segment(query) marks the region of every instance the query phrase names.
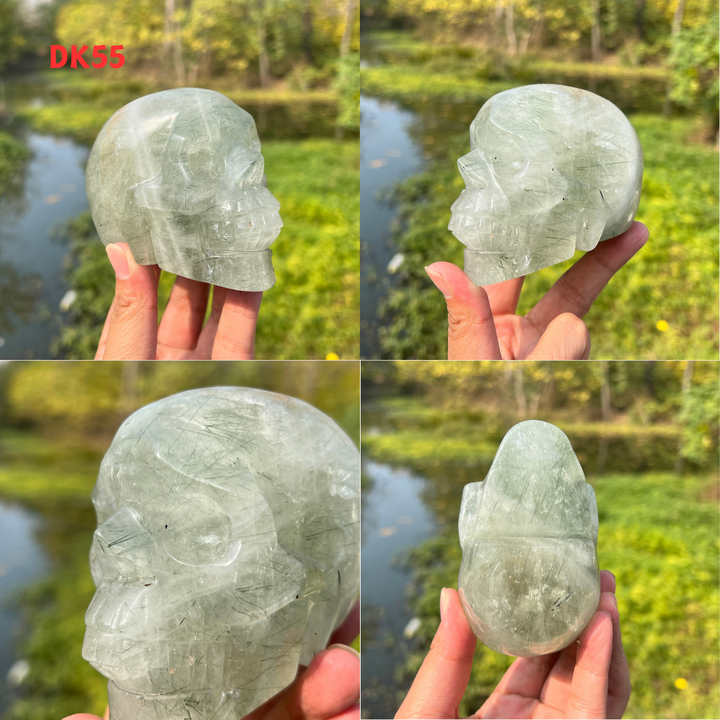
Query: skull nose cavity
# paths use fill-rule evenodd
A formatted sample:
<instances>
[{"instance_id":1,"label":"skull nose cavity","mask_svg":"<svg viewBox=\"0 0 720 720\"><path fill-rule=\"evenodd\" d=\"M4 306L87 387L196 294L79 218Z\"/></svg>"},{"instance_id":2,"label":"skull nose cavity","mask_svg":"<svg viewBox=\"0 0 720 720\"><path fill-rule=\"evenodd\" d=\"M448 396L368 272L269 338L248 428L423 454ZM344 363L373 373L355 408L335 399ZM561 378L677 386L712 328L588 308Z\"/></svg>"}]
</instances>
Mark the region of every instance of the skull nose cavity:
<instances>
[{"instance_id":1,"label":"skull nose cavity","mask_svg":"<svg viewBox=\"0 0 720 720\"><path fill-rule=\"evenodd\" d=\"M458 159L458 166L460 174L468 188L479 189L485 189L487 186L487 179L489 172L488 165L482 153L478 150L473 150L472 152Z\"/></svg>"},{"instance_id":2,"label":"skull nose cavity","mask_svg":"<svg viewBox=\"0 0 720 720\"><path fill-rule=\"evenodd\" d=\"M208 496L192 493L179 499L158 515L157 520L159 526L154 533L159 545L171 558L183 564L197 566L211 564L222 559L228 550L231 537L231 520L217 502Z\"/></svg>"}]
</instances>

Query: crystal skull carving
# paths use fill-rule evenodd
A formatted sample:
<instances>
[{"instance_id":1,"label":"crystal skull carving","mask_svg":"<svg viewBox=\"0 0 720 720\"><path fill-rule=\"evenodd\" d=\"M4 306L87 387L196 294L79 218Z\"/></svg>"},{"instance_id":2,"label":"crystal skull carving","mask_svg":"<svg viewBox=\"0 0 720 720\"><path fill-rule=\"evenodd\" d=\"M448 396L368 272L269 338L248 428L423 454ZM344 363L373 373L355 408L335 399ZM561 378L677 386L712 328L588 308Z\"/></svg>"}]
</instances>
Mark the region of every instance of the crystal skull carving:
<instances>
[{"instance_id":1,"label":"crystal skull carving","mask_svg":"<svg viewBox=\"0 0 720 720\"><path fill-rule=\"evenodd\" d=\"M301 401L268 392L241 388L211 388L180 393L142 408L123 423L102 462L92 499L99 519L89 558L97 590L87 612L83 656L108 679L110 715L113 720L240 719L293 681L299 664L307 665L314 654L325 647L332 631L340 625L357 597L359 580L359 455L353 443L329 417Z\"/></svg>"},{"instance_id":2,"label":"crystal skull carving","mask_svg":"<svg viewBox=\"0 0 720 720\"><path fill-rule=\"evenodd\" d=\"M264 185L264 163L253 117L219 92L201 89L183 88L155 93L133 101L116 112L103 127L94 144L87 165L86 188L93 219L103 244L127 242L138 264L157 264L163 269L187 278L237 290L258 291L272 287L275 281L269 247L282 229L278 202Z\"/></svg>"},{"instance_id":3,"label":"crystal skull carving","mask_svg":"<svg viewBox=\"0 0 720 720\"><path fill-rule=\"evenodd\" d=\"M594 491L585 481L584 474L568 439L560 429L548 423L532 420L515 425L504 437L484 482L466 484L463 493L459 523L459 536L463 554L458 586L462 605L473 631L486 646L507 655L530 657L554 652L571 644L588 624L598 606L600 593L597 553L598 517Z\"/></svg>"},{"instance_id":4,"label":"crystal skull carving","mask_svg":"<svg viewBox=\"0 0 720 720\"><path fill-rule=\"evenodd\" d=\"M588 91L570 87L540 84L516 88L494 95L483 106L470 126L471 152L458 160L458 168L466 186L452 206L449 228L466 247L463 261L467 275L476 285L488 285L527 274L573 257L575 250L589 251L600 241L615 237L630 227L639 206L643 168L643 154L636 132L623 113L611 102Z\"/></svg>"}]
</instances>

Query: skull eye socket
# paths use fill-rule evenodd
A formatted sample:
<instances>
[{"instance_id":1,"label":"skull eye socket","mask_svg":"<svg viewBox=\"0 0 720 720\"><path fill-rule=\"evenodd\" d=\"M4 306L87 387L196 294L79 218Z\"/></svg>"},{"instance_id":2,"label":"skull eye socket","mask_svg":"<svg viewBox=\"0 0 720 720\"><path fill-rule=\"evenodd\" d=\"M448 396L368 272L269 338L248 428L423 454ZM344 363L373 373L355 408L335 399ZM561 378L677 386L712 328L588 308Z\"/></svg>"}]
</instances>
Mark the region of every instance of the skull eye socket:
<instances>
[{"instance_id":1,"label":"skull eye socket","mask_svg":"<svg viewBox=\"0 0 720 720\"><path fill-rule=\"evenodd\" d=\"M208 496L193 493L176 500L166 509L159 513L154 534L159 546L163 548L170 557L183 564L190 565L207 565L218 561L227 553L231 537L231 521L218 503Z\"/></svg>"},{"instance_id":2,"label":"skull eye socket","mask_svg":"<svg viewBox=\"0 0 720 720\"><path fill-rule=\"evenodd\" d=\"M203 179L216 179L221 173L223 169L217 165L223 164L216 162L216 158L212 148L206 145L204 141L199 141L191 146L188 150L186 157L188 166L191 172L197 177Z\"/></svg>"},{"instance_id":3,"label":"skull eye socket","mask_svg":"<svg viewBox=\"0 0 720 720\"><path fill-rule=\"evenodd\" d=\"M503 146L500 150L491 151L490 162L493 172L496 176L503 177L512 177L524 172L528 163L527 159L521 148L517 145L513 143Z\"/></svg>"}]
</instances>

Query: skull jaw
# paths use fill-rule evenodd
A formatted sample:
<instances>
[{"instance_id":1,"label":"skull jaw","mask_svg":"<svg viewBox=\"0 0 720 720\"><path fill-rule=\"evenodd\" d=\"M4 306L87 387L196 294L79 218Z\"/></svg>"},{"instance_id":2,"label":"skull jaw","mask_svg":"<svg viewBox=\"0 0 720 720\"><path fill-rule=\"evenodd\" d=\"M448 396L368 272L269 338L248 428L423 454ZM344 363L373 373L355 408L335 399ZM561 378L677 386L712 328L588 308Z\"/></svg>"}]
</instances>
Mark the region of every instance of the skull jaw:
<instances>
[{"instance_id":1,"label":"skull jaw","mask_svg":"<svg viewBox=\"0 0 720 720\"><path fill-rule=\"evenodd\" d=\"M567 239L563 238L538 248L528 249L525 236L501 236L500 241L492 244L495 239L489 240L488 248L480 251L464 248L464 269L466 274L475 285L484 286L523 276L573 257L575 250L574 238Z\"/></svg>"},{"instance_id":2,"label":"skull jaw","mask_svg":"<svg viewBox=\"0 0 720 720\"><path fill-rule=\"evenodd\" d=\"M275 276L272 261L272 250L268 248L260 251L234 252L196 261L183 261L180 257L168 258L158 258L158 264L162 269L180 276L225 288L244 291L262 291L270 289L275 283Z\"/></svg>"},{"instance_id":3,"label":"skull jaw","mask_svg":"<svg viewBox=\"0 0 720 720\"><path fill-rule=\"evenodd\" d=\"M161 269L179 276L225 288L244 291L263 291L272 288L276 282L272 260L272 252L271 248L255 251L238 251L219 253L212 257L196 258L189 259L177 253L167 252L143 241L134 243L128 243L136 262L142 265L157 264Z\"/></svg>"},{"instance_id":4,"label":"skull jaw","mask_svg":"<svg viewBox=\"0 0 720 720\"><path fill-rule=\"evenodd\" d=\"M222 690L218 689L197 690L191 693L178 693L163 695L138 695L121 690L111 679L108 684L109 717L113 720L156 720L160 718L167 720L203 720L211 717L215 720L240 720L255 708L274 695L276 691L271 689L259 698L257 691L251 694L235 689Z\"/></svg>"}]
</instances>

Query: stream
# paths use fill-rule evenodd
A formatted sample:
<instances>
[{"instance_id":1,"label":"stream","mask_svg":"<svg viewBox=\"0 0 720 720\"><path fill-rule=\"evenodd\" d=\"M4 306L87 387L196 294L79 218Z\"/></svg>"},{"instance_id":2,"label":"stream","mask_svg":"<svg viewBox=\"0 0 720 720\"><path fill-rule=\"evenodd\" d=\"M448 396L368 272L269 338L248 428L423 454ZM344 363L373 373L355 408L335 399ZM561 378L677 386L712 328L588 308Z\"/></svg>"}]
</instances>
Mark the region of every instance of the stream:
<instances>
[{"instance_id":1,"label":"stream","mask_svg":"<svg viewBox=\"0 0 720 720\"><path fill-rule=\"evenodd\" d=\"M21 612L17 603L18 593L24 588L39 578L47 571L48 567L44 554L36 539L35 533L40 519L35 514L19 505L0 500L0 718L9 706L13 691L7 684L7 673L17 659L17 646L21 624Z\"/></svg>"}]
</instances>

